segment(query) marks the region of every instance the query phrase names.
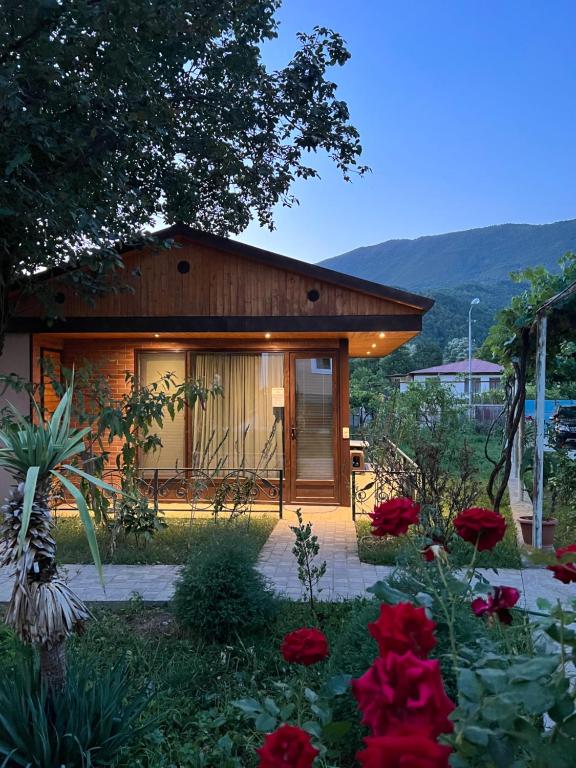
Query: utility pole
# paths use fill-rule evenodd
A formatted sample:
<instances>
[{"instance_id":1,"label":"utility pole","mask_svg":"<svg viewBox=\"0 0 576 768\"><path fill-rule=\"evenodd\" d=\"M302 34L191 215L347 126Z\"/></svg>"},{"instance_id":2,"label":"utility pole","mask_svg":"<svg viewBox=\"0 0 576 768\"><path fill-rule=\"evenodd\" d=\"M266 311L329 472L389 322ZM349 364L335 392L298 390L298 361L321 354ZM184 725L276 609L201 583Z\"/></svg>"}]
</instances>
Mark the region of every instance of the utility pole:
<instances>
[{"instance_id":1,"label":"utility pole","mask_svg":"<svg viewBox=\"0 0 576 768\"><path fill-rule=\"evenodd\" d=\"M468 389L469 411L469 418L472 418L473 392L472 391L472 322L471 315L473 306L474 306L480 303L480 299L476 297L470 303L468 323Z\"/></svg>"}]
</instances>

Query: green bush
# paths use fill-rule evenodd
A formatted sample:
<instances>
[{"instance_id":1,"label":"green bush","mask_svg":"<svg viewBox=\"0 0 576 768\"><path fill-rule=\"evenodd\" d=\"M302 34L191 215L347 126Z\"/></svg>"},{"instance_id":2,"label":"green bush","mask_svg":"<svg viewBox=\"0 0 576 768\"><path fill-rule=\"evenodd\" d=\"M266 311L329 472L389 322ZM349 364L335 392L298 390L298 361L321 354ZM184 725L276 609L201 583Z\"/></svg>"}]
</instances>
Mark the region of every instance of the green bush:
<instances>
[{"instance_id":1,"label":"green bush","mask_svg":"<svg viewBox=\"0 0 576 768\"><path fill-rule=\"evenodd\" d=\"M111 670L97 674L86 665L71 664L64 689L50 692L41 681L38 662L30 657L20 659L10 674L0 679L0 761L2 766L40 768L82 768L111 765L123 747L152 727L154 721L141 722L140 718L150 699L144 691L127 698L129 682L124 666L117 666Z\"/></svg>"},{"instance_id":2,"label":"green bush","mask_svg":"<svg viewBox=\"0 0 576 768\"><path fill-rule=\"evenodd\" d=\"M177 583L173 600L174 612L180 624L184 627L198 633L207 639L222 640L256 630L264 626L272 619L275 612L276 603L264 577L256 570L254 551L245 535L240 534L236 529L224 530L220 529L200 546L184 568Z\"/></svg>"}]
</instances>

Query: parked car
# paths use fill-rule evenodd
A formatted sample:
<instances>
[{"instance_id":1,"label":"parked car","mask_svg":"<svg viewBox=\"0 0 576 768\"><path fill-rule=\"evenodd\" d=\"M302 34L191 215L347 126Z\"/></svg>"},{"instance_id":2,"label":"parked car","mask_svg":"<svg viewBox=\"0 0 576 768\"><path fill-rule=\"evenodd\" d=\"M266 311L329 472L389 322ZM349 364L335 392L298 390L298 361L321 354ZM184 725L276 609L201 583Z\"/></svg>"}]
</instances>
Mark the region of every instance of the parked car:
<instances>
[{"instance_id":1,"label":"parked car","mask_svg":"<svg viewBox=\"0 0 576 768\"><path fill-rule=\"evenodd\" d=\"M563 445L569 442L576 442L576 406L573 405L569 406L558 406L554 412L551 418L556 439L559 445Z\"/></svg>"}]
</instances>

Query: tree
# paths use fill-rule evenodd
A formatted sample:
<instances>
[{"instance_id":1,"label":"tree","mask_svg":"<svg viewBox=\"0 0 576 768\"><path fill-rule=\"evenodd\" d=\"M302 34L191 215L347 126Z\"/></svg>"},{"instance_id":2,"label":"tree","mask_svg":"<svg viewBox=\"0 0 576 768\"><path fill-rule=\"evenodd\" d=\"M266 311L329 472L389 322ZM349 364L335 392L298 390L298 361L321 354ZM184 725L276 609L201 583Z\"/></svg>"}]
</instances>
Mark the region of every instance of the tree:
<instances>
[{"instance_id":1,"label":"tree","mask_svg":"<svg viewBox=\"0 0 576 768\"><path fill-rule=\"evenodd\" d=\"M116 2L44 0L33 4L24 0L6 0L0 6L0 168L4 169L0 192L0 353L8 321L22 299L33 291L41 297L48 317L59 316L53 281L30 280L37 271L52 269L90 300L112 287L106 276L122 267L118 245L141 241L141 233L156 217L224 234L241 232L253 217L272 228L275 203L294 204L290 188L294 179L318 176L310 156L324 149L348 181L354 170L362 174L366 169L356 164L362 148L345 103L337 97L336 85L327 78L327 69L344 64L350 56L340 35L322 27L298 35L299 47L285 68L269 72L262 62L261 45L277 36L277 0L127 0Z\"/></svg>"},{"instance_id":2,"label":"tree","mask_svg":"<svg viewBox=\"0 0 576 768\"><path fill-rule=\"evenodd\" d=\"M507 401L505 409L504 443L499 457L493 458L489 455L486 442L486 456L493 466L487 488L488 495L497 511L506 490L511 470L514 440L523 416L527 382L534 372L536 345L535 321L538 309L548 300L576 281L576 254L568 253L559 259L560 272L554 275L542 267L531 268L511 276L517 282L527 282L528 286L520 295L513 298L509 306L498 314L497 321L492 327L480 353L484 357L500 362L507 369ZM547 358L547 383L551 385L561 380L572 369L565 357L571 355L572 343L576 341L576 297L574 293L570 298L548 311Z\"/></svg>"},{"instance_id":3,"label":"tree","mask_svg":"<svg viewBox=\"0 0 576 768\"><path fill-rule=\"evenodd\" d=\"M448 363L457 362L466 359L468 355L468 339L464 337L460 338L453 338L447 343L443 358L444 363Z\"/></svg>"}]
</instances>

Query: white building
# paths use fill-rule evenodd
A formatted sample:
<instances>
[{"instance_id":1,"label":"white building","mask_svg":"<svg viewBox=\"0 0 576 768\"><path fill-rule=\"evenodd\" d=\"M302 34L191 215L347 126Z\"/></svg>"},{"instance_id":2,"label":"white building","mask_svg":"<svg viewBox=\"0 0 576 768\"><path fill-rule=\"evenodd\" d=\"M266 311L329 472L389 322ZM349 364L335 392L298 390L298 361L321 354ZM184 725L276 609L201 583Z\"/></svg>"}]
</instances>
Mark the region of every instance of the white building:
<instances>
[{"instance_id":1,"label":"white building","mask_svg":"<svg viewBox=\"0 0 576 768\"><path fill-rule=\"evenodd\" d=\"M406 391L411 382L422 383L430 379L438 380L445 386L451 388L455 395L464 397L468 395L469 387L468 375L469 371L467 359L458 362L417 370L408 373L400 383L400 392ZM472 394L480 394L500 387L503 373L503 367L493 363L473 358L472 363Z\"/></svg>"}]
</instances>

